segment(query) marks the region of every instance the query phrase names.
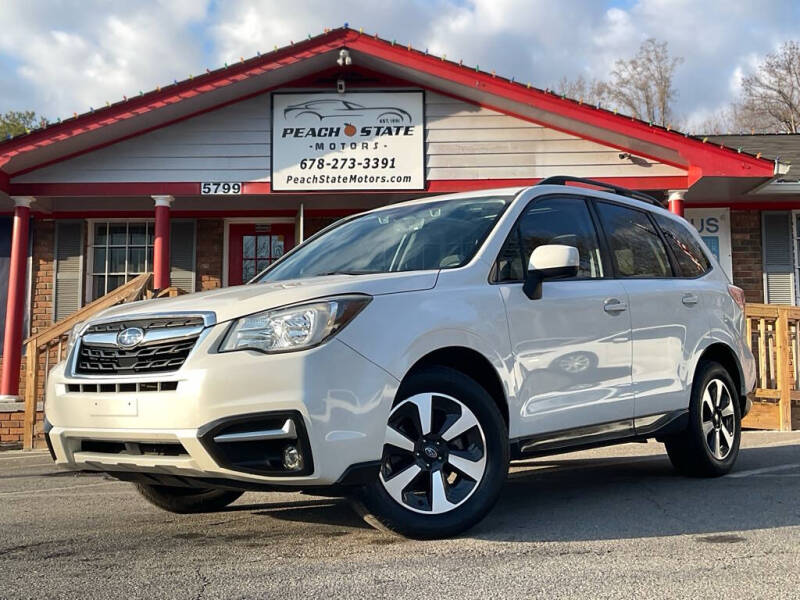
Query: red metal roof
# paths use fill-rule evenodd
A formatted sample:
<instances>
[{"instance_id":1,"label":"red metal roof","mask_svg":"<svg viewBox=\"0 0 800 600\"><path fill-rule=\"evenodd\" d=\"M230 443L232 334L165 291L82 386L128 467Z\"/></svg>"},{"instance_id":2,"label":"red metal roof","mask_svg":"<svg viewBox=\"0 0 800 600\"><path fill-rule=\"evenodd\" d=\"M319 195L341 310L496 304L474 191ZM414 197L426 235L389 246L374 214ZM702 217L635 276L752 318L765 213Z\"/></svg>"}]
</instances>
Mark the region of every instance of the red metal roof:
<instances>
[{"instance_id":1,"label":"red metal roof","mask_svg":"<svg viewBox=\"0 0 800 600\"><path fill-rule=\"evenodd\" d=\"M751 177L771 177L774 173L774 162L662 127L557 95L547 90L543 90L448 60L348 28L339 28L258 56L126 99L110 105L45 127L0 143L0 190L9 186L2 173L14 175L14 170L4 168L13 157L52 146L107 126L138 117L224 87L303 61L320 54L344 47L460 85L475 88L497 97L534 107L561 119L626 136L676 152L682 158L689 173L689 186L702 176ZM54 161L52 156L38 164ZM63 160L68 156L58 156L55 160Z\"/></svg>"}]
</instances>

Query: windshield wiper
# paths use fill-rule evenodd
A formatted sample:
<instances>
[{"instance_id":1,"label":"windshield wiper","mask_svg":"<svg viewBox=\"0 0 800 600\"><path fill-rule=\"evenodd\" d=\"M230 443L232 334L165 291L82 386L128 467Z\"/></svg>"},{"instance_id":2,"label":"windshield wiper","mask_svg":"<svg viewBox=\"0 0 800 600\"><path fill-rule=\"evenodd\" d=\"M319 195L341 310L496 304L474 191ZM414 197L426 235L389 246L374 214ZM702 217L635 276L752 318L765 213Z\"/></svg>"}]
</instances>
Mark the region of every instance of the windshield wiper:
<instances>
[{"instance_id":1,"label":"windshield wiper","mask_svg":"<svg viewBox=\"0 0 800 600\"><path fill-rule=\"evenodd\" d=\"M344 275L349 275L353 276L371 274L381 273L381 271L371 270L335 270L316 274L316 276Z\"/></svg>"}]
</instances>

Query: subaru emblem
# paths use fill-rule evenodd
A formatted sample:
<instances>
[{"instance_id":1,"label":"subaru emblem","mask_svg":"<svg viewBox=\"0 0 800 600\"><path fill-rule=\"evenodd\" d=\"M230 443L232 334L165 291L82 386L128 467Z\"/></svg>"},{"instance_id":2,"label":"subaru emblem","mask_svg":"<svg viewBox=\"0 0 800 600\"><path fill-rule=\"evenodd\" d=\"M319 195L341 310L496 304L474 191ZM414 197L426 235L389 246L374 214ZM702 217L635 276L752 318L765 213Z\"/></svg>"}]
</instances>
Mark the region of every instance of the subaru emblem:
<instances>
[{"instance_id":1,"label":"subaru emblem","mask_svg":"<svg viewBox=\"0 0 800 600\"><path fill-rule=\"evenodd\" d=\"M141 343L144 338L144 332L141 328L135 327L131 327L123 330L118 333L116 339L118 347L125 349L133 348L134 347Z\"/></svg>"}]
</instances>

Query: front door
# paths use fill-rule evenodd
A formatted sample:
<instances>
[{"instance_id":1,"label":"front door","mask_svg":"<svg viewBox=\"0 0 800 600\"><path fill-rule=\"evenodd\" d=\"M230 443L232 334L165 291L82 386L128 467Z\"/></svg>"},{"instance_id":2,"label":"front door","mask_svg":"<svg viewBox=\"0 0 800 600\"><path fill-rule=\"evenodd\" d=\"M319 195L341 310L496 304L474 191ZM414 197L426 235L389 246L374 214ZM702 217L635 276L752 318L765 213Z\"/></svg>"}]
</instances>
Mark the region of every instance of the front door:
<instances>
[{"instance_id":1,"label":"front door","mask_svg":"<svg viewBox=\"0 0 800 600\"><path fill-rule=\"evenodd\" d=\"M580 438L600 435L621 436L632 433L634 403L631 385L631 328L627 294L621 283L609 277L607 261L603 261L597 232L584 199L566 196L538 198L523 213L507 241L500 258L513 256L517 265L501 265L499 281L506 309L518 383L518 430L511 432L512 437L541 440L546 445L554 439ZM531 300L524 294L521 281L532 250L543 244L563 244L578 247L580 258L578 277L544 282L540 299ZM522 245L519 255L512 247Z\"/></svg>"},{"instance_id":2,"label":"front door","mask_svg":"<svg viewBox=\"0 0 800 600\"><path fill-rule=\"evenodd\" d=\"M294 243L294 223L282 224L270 223L266 224L231 224L229 231L229 250L228 285L232 286L244 284L251 279L293 247Z\"/></svg>"}]
</instances>

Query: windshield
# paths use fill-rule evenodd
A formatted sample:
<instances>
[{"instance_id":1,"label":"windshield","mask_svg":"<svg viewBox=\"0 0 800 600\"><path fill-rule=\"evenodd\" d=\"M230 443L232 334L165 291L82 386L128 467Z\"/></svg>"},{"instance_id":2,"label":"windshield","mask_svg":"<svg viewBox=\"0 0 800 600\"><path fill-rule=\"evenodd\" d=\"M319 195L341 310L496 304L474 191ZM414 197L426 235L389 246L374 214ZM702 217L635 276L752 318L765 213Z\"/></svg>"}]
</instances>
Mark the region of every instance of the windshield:
<instances>
[{"instance_id":1,"label":"windshield","mask_svg":"<svg viewBox=\"0 0 800 600\"><path fill-rule=\"evenodd\" d=\"M261 282L286 280L334 274L349 274L354 275L419 270L431 270L461 267L471 259L513 196L485 196L483 197L436 201L395 207L350 218L311 239L268 269L257 281Z\"/></svg>"}]
</instances>

